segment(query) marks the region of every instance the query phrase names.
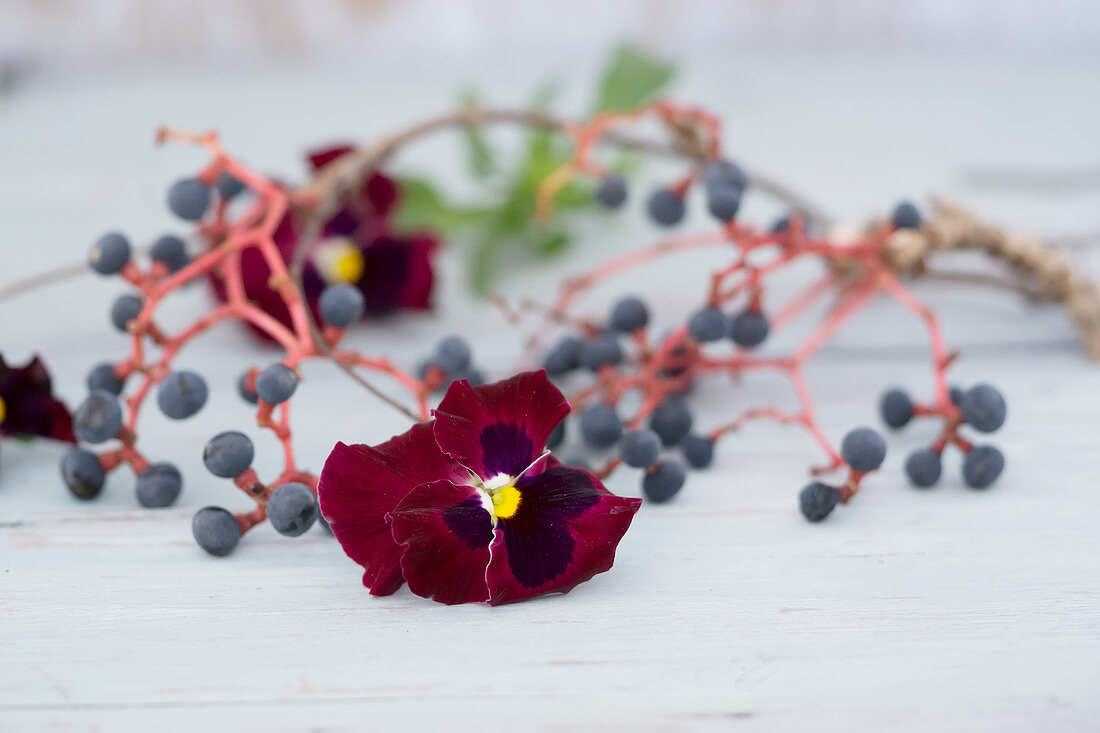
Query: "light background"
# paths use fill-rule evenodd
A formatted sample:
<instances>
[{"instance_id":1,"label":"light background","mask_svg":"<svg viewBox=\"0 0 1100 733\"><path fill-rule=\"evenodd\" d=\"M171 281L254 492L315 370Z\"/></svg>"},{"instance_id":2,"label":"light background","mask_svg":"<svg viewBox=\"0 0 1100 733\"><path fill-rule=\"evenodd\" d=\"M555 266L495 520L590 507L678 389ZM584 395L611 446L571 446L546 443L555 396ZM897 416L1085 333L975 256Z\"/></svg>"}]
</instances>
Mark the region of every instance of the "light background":
<instances>
[{"instance_id":1,"label":"light background","mask_svg":"<svg viewBox=\"0 0 1100 733\"><path fill-rule=\"evenodd\" d=\"M1100 650L1100 546L1095 532L1098 371L1081 356L1064 316L993 291L921 285L917 293L942 314L948 342L964 353L953 374L961 383L992 380L1010 397L1010 421L995 439L1010 458L1006 475L988 494L964 491L950 462L939 490L915 493L900 478L904 455L929 435L921 427L892 438L886 465L858 498L820 527L805 526L793 505L815 447L798 432L763 424L722 445L714 471L695 477L673 505L645 508L624 541L616 569L568 596L502 609L436 607L404 593L383 601L366 597L354 566L319 532L291 542L262 527L225 563L209 561L192 545L187 518L207 502L244 509L248 500L203 473L198 446L220 429L244 429L257 437L260 465L276 455L231 391L241 368L273 357L220 327L180 357L212 384L211 403L195 420L171 424L150 411L146 445L153 456L178 463L188 480L177 510L135 512L129 477L114 477L97 504L76 505L56 480L56 447L4 444L0 485L0 650L0 729L194 729L201 722L239 730L382 727L679 729L822 730L1091 730L1100 722L1094 663ZM492 104L521 105L548 78L563 81L562 112L583 112L599 65L618 40L639 40L679 61L676 97L709 105L727 121L726 145L736 157L791 184L843 219L860 223L902 197L944 193L1007 225L1053 236L1096 233L1100 114L1100 10L1088 2L646 2L90 3L8 1L0 9L0 166L0 268L6 281L82 257L98 232L119 225L141 242L175 226L162 205L164 186L203 162L191 149L150 145L157 124L222 131L227 147L264 170L297 179L302 148L334 139L366 140L453 105L460 86L475 85ZM829 435L873 420L876 395L895 382L922 393L929 381L921 329L901 310L882 302L852 323L821 353L809 375ZM0 348L13 358L44 352L66 399L77 402L88 366L126 349L105 318L117 284L91 277L0 305ZM514 363L518 338L495 312L465 295L460 250L446 253L437 313L362 328L354 343L411 365L444 333L477 331L477 360L498 376ZM308 372L296 420L304 464L317 467L335 439L378 441L404 426L323 365ZM592 220L572 257L546 265L508 267L497 288L504 295L549 294L563 276L654 239L636 198L624 214ZM717 262L701 255L643 271L625 287L646 293L669 325L698 304L694 287ZM706 426L751 404L790 400L781 379L706 387L698 418ZM397 169L433 173L457 196L469 195L457 139L445 136L408 150ZM1051 190L1006 191L972 186L965 172L976 167L1023 168L1078 182ZM168 316L180 322L203 311L207 297L197 288L181 295ZM622 291L611 285L584 303L593 314ZM642 192L673 170L653 163L637 185ZM614 491L637 494L637 476L622 474L609 484ZM783 293L813 274L803 268L776 282ZM1095 249L1076 253L1082 267L1100 275ZM746 214L763 222L775 211L757 199ZM686 231L708 226L697 200Z\"/></svg>"}]
</instances>

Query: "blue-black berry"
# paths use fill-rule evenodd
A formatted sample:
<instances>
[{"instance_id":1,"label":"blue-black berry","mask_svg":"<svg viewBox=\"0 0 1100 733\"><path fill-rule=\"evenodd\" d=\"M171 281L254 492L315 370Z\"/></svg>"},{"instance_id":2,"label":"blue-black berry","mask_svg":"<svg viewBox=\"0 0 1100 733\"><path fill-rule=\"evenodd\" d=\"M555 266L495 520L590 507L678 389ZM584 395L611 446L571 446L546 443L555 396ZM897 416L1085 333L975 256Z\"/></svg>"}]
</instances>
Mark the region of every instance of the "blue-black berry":
<instances>
[{"instance_id":1,"label":"blue-black berry","mask_svg":"<svg viewBox=\"0 0 1100 733\"><path fill-rule=\"evenodd\" d=\"M205 404L208 396L208 390L205 380L195 372L186 370L173 372L166 376L159 386L157 394L157 403L163 413L170 418L179 420L189 418L201 410Z\"/></svg>"},{"instance_id":2,"label":"blue-black berry","mask_svg":"<svg viewBox=\"0 0 1100 733\"><path fill-rule=\"evenodd\" d=\"M227 431L214 436L206 445L203 452L203 462L207 469L216 476L223 478L234 478L250 467L254 457L254 447L252 441L244 434L238 431Z\"/></svg>"},{"instance_id":3,"label":"blue-black berry","mask_svg":"<svg viewBox=\"0 0 1100 733\"><path fill-rule=\"evenodd\" d=\"M590 471L592 467L590 461L583 456L578 455L574 455L562 461L564 465L575 468Z\"/></svg>"},{"instance_id":4,"label":"blue-black berry","mask_svg":"<svg viewBox=\"0 0 1100 733\"><path fill-rule=\"evenodd\" d=\"M657 406L650 417L649 426L658 436L665 446L674 446L681 442L690 432L693 422L692 416L684 400L677 396L667 396Z\"/></svg>"},{"instance_id":5,"label":"blue-black berry","mask_svg":"<svg viewBox=\"0 0 1100 733\"><path fill-rule=\"evenodd\" d=\"M730 320L729 329L730 338L739 346L743 348L752 348L758 346L767 338L769 331L769 323L767 318L761 311L749 309L739 313Z\"/></svg>"},{"instance_id":6,"label":"blue-black berry","mask_svg":"<svg viewBox=\"0 0 1100 733\"><path fill-rule=\"evenodd\" d=\"M655 462L659 455L661 445L659 437L652 430L632 430L624 433L619 443L620 456L626 465L637 468L646 468Z\"/></svg>"},{"instance_id":7,"label":"blue-black berry","mask_svg":"<svg viewBox=\"0 0 1100 733\"><path fill-rule=\"evenodd\" d=\"M86 500L92 499L99 495L105 483L106 474L97 456L93 453L83 448L73 447L65 455L61 462L61 472L66 486L75 497Z\"/></svg>"},{"instance_id":8,"label":"blue-black berry","mask_svg":"<svg viewBox=\"0 0 1100 733\"><path fill-rule=\"evenodd\" d=\"M723 159L710 162L704 170L703 180L706 190L724 187L732 188L741 194L748 185L748 178L741 167L731 161Z\"/></svg>"},{"instance_id":9,"label":"blue-black berry","mask_svg":"<svg viewBox=\"0 0 1100 733\"><path fill-rule=\"evenodd\" d=\"M551 450L555 449L563 442L566 435L566 425L564 420L559 423L547 438L547 448Z\"/></svg>"},{"instance_id":10,"label":"blue-black berry","mask_svg":"<svg viewBox=\"0 0 1100 733\"><path fill-rule=\"evenodd\" d=\"M614 174L609 174L602 179L599 184L596 191L596 198L605 208L614 209L621 207L626 201L628 194L628 189L625 181L621 176Z\"/></svg>"},{"instance_id":11,"label":"blue-black berry","mask_svg":"<svg viewBox=\"0 0 1100 733\"><path fill-rule=\"evenodd\" d=\"M455 380L465 379L471 386L476 386L483 385L486 381L482 372L476 368L472 367L469 367L455 376Z\"/></svg>"},{"instance_id":12,"label":"blue-black berry","mask_svg":"<svg viewBox=\"0 0 1100 733\"><path fill-rule=\"evenodd\" d=\"M579 367L582 348L582 341L574 336L565 336L552 346L547 352L542 365L550 376L562 376Z\"/></svg>"},{"instance_id":13,"label":"blue-black berry","mask_svg":"<svg viewBox=\"0 0 1100 733\"><path fill-rule=\"evenodd\" d=\"M419 379L423 381L428 379L432 374L433 370L438 370L446 376L442 369L431 357L420 361L415 369Z\"/></svg>"},{"instance_id":14,"label":"blue-black berry","mask_svg":"<svg viewBox=\"0 0 1100 733\"><path fill-rule=\"evenodd\" d=\"M899 388L892 388L883 393L880 402L880 413L885 424L892 429L899 429L907 424L912 419L914 411L914 405L906 392Z\"/></svg>"},{"instance_id":15,"label":"blue-black berry","mask_svg":"<svg viewBox=\"0 0 1100 733\"><path fill-rule=\"evenodd\" d=\"M113 364L105 362L97 365L87 374L86 383L89 391L104 390L116 396L120 394L124 386L123 380L118 377Z\"/></svg>"},{"instance_id":16,"label":"blue-black berry","mask_svg":"<svg viewBox=\"0 0 1100 733\"><path fill-rule=\"evenodd\" d=\"M361 291L352 284L330 286L323 291L318 302L321 319L327 324L339 328L346 328L361 318L365 310L365 300Z\"/></svg>"},{"instance_id":17,"label":"blue-black berry","mask_svg":"<svg viewBox=\"0 0 1100 733\"><path fill-rule=\"evenodd\" d=\"M949 397L951 402L956 406L961 405L962 399L965 393L963 389L953 385L949 387Z\"/></svg>"},{"instance_id":18,"label":"blue-black berry","mask_svg":"<svg viewBox=\"0 0 1100 733\"><path fill-rule=\"evenodd\" d=\"M434 387L434 391L441 391L447 389L454 381L465 380L472 386L484 384L485 380L483 373L475 367L470 366L452 373L445 369L438 362L435 356L420 362L417 368L418 377L422 380L427 380L431 374L432 370L438 370L443 376L443 381Z\"/></svg>"},{"instance_id":19,"label":"blue-black berry","mask_svg":"<svg viewBox=\"0 0 1100 733\"><path fill-rule=\"evenodd\" d=\"M237 388L239 396L245 401L254 405L258 403L258 396L254 388L250 388L248 384L249 378L249 371L245 370L240 376L237 381ZM256 382L253 379L253 384Z\"/></svg>"},{"instance_id":20,"label":"blue-black berry","mask_svg":"<svg viewBox=\"0 0 1100 733\"><path fill-rule=\"evenodd\" d=\"M582 439L589 445L599 448L606 448L615 444L621 436L623 431L622 422L614 408L608 405L598 404L586 408L580 415L579 426Z\"/></svg>"},{"instance_id":21,"label":"blue-black berry","mask_svg":"<svg viewBox=\"0 0 1100 733\"><path fill-rule=\"evenodd\" d=\"M124 333L128 331L127 326L130 321L138 317L142 310L144 305L144 301L141 297L131 294L122 294L113 303L110 312L110 318L112 323L116 329Z\"/></svg>"},{"instance_id":22,"label":"blue-black berry","mask_svg":"<svg viewBox=\"0 0 1100 733\"><path fill-rule=\"evenodd\" d=\"M998 390L987 384L980 384L966 391L963 395L959 406L963 417L966 422L977 430L988 433L998 430L1004 423L1006 416L1006 404L1004 398Z\"/></svg>"},{"instance_id":23,"label":"blue-black berry","mask_svg":"<svg viewBox=\"0 0 1100 733\"><path fill-rule=\"evenodd\" d=\"M976 489L984 489L992 485L1003 471L1005 460L1001 451L994 446L986 445L973 447L966 455L963 462L962 471L965 483L970 487Z\"/></svg>"},{"instance_id":24,"label":"blue-black berry","mask_svg":"<svg viewBox=\"0 0 1100 733\"><path fill-rule=\"evenodd\" d=\"M696 434L689 434L680 442L680 447L689 466L698 469L707 468L712 463L714 451L714 442L708 437Z\"/></svg>"},{"instance_id":25,"label":"blue-black berry","mask_svg":"<svg viewBox=\"0 0 1100 733\"><path fill-rule=\"evenodd\" d=\"M802 489L799 496L800 509L805 518L812 522L820 522L830 514L839 502L841 497L840 492L837 488L818 482L813 482Z\"/></svg>"},{"instance_id":26,"label":"blue-black berry","mask_svg":"<svg viewBox=\"0 0 1100 733\"><path fill-rule=\"evenodd\" d=\"M597 371L603 367L615 365L622 361L623 355L617 339L611 333L592 338L583 342L580 350L579 357L581 365L592 371Z\"/></svg>"},{"instance_id":27,"label":"blue-black berry","mask_svg":"<svg viewBox=\"0 0 1100 733\"><path fill-rule=\"evenodd\" d=\"M682 197L678 196L669 189L662 188L653 192L647 202L647 209L650 216L656 223L665 226L672 226L679 223L683 219L685 212L685 205Z\"/></svg>"},{"instance_id":28,"label":"blue-black berry","mask_svg":"<svg viewBox=\"0 0 1100 733\"><path fill-rule=\"evenodd\" d=\"M458 376L467 370L470 364L472 356L471 348L464 338L457 336L450 336L441 340L436 347L434 362L444 371L451 375Z\"/></svg>"},{"instance_id":29,"label":"blue-black berry","mask_svg":"<svg viewBox=\"0 0 1100 733\"><path fill-rule=\"evenodd\" d=\"M716 186L709 189L707 193L707 204L709 213L721 222L730 222L736 217L741 203L741 191L731 186Z\"/></svg>"},{"instance_id":30,"label":"blue-black berry","mask_svg":"<svg viewBox=\"0 0 1100 733\"><path fill-rule=\"evenodd\" d=\"M190 260L185 243L182 239L174 235L163 235L155 241L151 248L150 255L152 260L163 263L172 274L186 266Z\"/></svg>"},{"instance_id":31,"label":"blue-black berry","mask_svg":"<svg viewBox=\"0 0 1100 733\"><path fill-rule=\"evenodd\" d=\"M192 524L193 535L198 544L208 553L215 556L226 556L234 550L240 540L241 534L236 518L228 511L219 507L208 506L199 510L193 517Z\"/></svg>"},{"instance_id":32,"label":"blue-black berry","mask_svg":"<svg viewBox=\"0 0 1100 733\"><path fill-rule=\"evenodd\" d=\"M136 495L140 504L147 508L161 508L169 506L175 502L182 490L182 476L176 467L168 463L157 463L149 466L138 477L136 485Z\"/></svg>"},{"instance_id":33,"label":"blue-black berry","mask_svg":"<svg viewBox=\"0 0 1100 733\"><path fill-rule=\"evenodd\" d=\"M113 231L105 234L98 239L91 249L89 256L89 263L93 270L99 274L108 275L116 274L129 262L131 254L131 247L127 238L119 232Z\"/></svg>"},{"instance_id":34,"label":"blue-black berry","mask_svg":"<svg viewBox=\"0 0 1100 733\"><path fill-rule=\"evenodd\" d=\"M919 488L927 488L932 486L939 480L942 470L942 463L940 454L930 448L923 448L915 451L908 456L905 466L906 473L913 485Z\"/></svg>"},{"instance_id":35,"label":"blue-black berry","mask_svg":"<svg viewBox=\"0 0 1100 733\"><path fill-rule=\"evenodd\" d=\"M256 391L260 400L272 405L280 404L291 397L296 390L299 380L293 369L281 363L276 363L264 369L258 376L256 380Z\"/></svg>"},{"instance_id":36,"label":"blue-black berry","mask_svg":"<svg viewBox=\"0 0 1100 733\"><path fill-rule=\"evenodd\" d=\"M841 447L841 454L844 459L853 470L861 472L875 471L882 463L886 454L886 447L885 442L880 434L871 428L855 428L843 437Z\"/></svg>"},{"instance_id":37,"label":"blue-black berry","mask_svg":"<svg viewBox=\"0 0 1100 733\"><path fill-rule=\"evenodd\" d=\"M104 442L116 436L122 427L123 421L122 409L116 396L108 391L98 390L90 393L73 415L73 427L76 437L83 442L96 444Z\"/></svg>"},{"instance_id":38,"label":"blue-black berry","mask_svg":"<svg viewBox=\"0 0 1100 733\"><path fill-rule=\"evenodd\" d=\"M695 312L689 319L688 326L691 336L699 342L711 342L719 340L726 335L728 324L726 316L720 309L712 307L706 307Z\"/></svg>"},{"instance_id":39,"label":"blue-black berry","mask_svg":"<svg viewBox=\"0 0 1100 733\"><path fill-rule=\"evenodd\" d=\"M241 181L228 173L222 172L219 176L215 185L220 197L226 201L230 201L242 192L245 188L245 184Z\"/></svg>"},{"instance_id":40,"label":"blue-black berry","mask_svg":"<svg viewBox=\"0 0 1100 733\"><path fill-rule=\"evenodd\" d=\"M613 306L610 318L610 325L612 329L622 333L630 333L645 327L648 323L650 317L648 309L643 300L636 296L629 296L621 299Z\"/></svg>"},{"instance_id":41,"label":"blue-black berry","mask_svg":"<svg viewBox=\"0 0 1100 733\"><path fill-rule=\"evenodd\" d=\"M681 489L685 481L686 471L683 465L677 461L671 460L665 460L656 464L644 476L642 482L643 493L647 499L655 503L664 503L673 498Z\"/></svg>"},{"instance_id":42,"label":"blue-black berry","mask_svg":"<svg viewBox=\"0 0 1100 733\"><path fill-rule=\"evenodd\" d=\"M209 186L196 179L189 178L176 181L169 189L167 196L167 202L170 210L177 216L187 221L196 221L202 218L206 212L210 202L211 195Z\"/></svg>"},{"instance_id":43,"label":"blue-black berry","mask_svg":"<svg viewBox=\"0 0 1100 733\"><path fill-rule=\"evenodd\" d=\"M908 201L902 201L894 209L891 219L893 226L898 229L919 229L921 225L922 221L919 211L915 205Z\"/></svg>"},{"instance_id":44,"label":"blue-black berry","mask_svg":"<svg viewBox=\"0 0 1100 733\"><path fill-rule=\"evenodd\" d=\"M319 515L319 510L315 494L308 486L295 482L282 484L272 492L267 505L267 515L276 531L286 536L296 537L306 532L313 524Z\"/></svg>"}]
</instances>

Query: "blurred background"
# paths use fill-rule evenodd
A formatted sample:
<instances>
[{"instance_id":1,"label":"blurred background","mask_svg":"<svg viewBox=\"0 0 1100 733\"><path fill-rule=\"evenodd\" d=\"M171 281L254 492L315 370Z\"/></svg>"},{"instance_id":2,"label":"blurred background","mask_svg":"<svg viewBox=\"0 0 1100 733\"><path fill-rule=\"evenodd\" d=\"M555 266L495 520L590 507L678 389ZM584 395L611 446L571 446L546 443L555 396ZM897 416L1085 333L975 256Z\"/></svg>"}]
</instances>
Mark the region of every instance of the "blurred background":
<instances>
[{"instance_id":1,"label":"blurred background","mask_svg":"<svg viewBox=\"0 0 1100 733\"><path fill-rule=\"evenodd\" d=\"M967 54L1095 55L1100 6L1088 0L1054 0L1042 4L1025 0L906 0L898 2L867 0L612 0L596 3L574 0L547 2L492 0L197 0L180 3L154 3L143 0L6 0L0 40L11 60L64 69L120 69L149 63L233 67L271 62L343 64L362 69L414 65L431 69L445 63L447 72L478 70L477 63L508 58L504 73L518 66L559 69L595 61L606 46L629 37L687 61L711 61L754 50L797 52L874 51Z\"/></svg>"},{"instance_id":2,"label":"blurred background","mask_svg":"<svg viewBox=\"0 0 1100 733\"><path fill-rule=\"evenodd\" d=\"M866 218L895 196L959 190L969 196L986 194L989 168L1038 173L1062 185L1055 194L1092 193L1100 178L1100 151L1092 132L1100 115L1100 4L1086 0L907 0L635 0L524 2L509 0L193 0L176 4L133 0L6 0L0 7L0 116L8 170L37 159L36 171L22 170L23 184L46 172L34 146L47 138L55 148L95 128L100 151L117 163L144 147L156 124L220 129L231 149L245 156L261 149L272 172L297 173L300 148L332 138L364 139L454 104L463 91L475 90L483 102L504 105L528 104L538 91L553 83L556 108L576 116L590 111L593 90L615 47L628 42L669 63L676 73L663 93L709 105L726 119L730 151L754 167L782 174L843 217ZM1010 214L1023 223L1077 224L1075 200L1052 216L1032 198L1017 201Z\"/></svg>"},{"instance_id":3,"label":"blurred background","mask_svg":"<svg viewBox=\"0 0 1100 733\"><path fill-rule=\"evenodd\" d=\"M197 0L169 3L138 0L5 0L0 6L0 268L5 282L85 257L90 242L106 229L121 228L137 243L180 228L163 206L166 186L204 164L204 154L186 146L153 146L157 126L219 131L228 150L259 170L292 182L304 180L303 151L331 141L365 141L470 100L504 108L542 103L577 119L595 110L618 49L627 44L661 70L660 94L709 107L724 119L726 150L747 167L779 179L842 221L860 224L891 209L898 199L945 195L1003 226L1084 245L1074 251L1083 268L1100 271L1095 245L1100 225L1100 5L1092 0L917 0L890 3L865 0L555 0ZM484 231L440 232L445 245L435 314L368 325L358 344L412 366L444 332L468 332L475 321L487 334L475 345L480 363L502 374L514 363L519 339L474 292L550 297L561 278L660 236L641 211L643 197L682 170L668 161L633 162L633 198L622 213L577 212L561 248L529 246L531 231L517 231L507 247L487 248ZM68 400L79 402L88 365L120 355L126 347L104 317L119 284L91 277L3 304L3 350L13 359L44 352ZM1095 378L1077 349L1075 333L1059 308L1033 309L1020 297L973 288L920 285L919 295L943 313L948 341L987 361L974 375L965 359L958 368L963 381L1020 370L1020 356L1041 347L1070 357L1082 380ZM899 359L923 380L925 339L919 325L885 303L838 335L820 356L824 371L810 378L832 395L825 423L839 431L869 416L866 381L885 387ZM529 141L516 131L494 130L489 135L498 171L487 178L471 168L469 143L460 132L432 137L401 152L391 170L403 180L425 182L455 207L501 205L529 170ZM585 306L597 313L627 287L648 293L672 322L697 305L697 284L714 263L689 256L595 293ZM248 423L248 411L234 403L177 426L150 428L158 455L201 473L193 449L215 431ZM266 357L245 353L223 359L240 345L240 332L227 325L185 353L216 385L211 405L232 403L230 386L242 365ZM401 418L371 410L330 419L329 429L303 434L305 455L317 457L369 418L372 437L402 429ZM756 451L788 451L793 486L812 447L808 440L780 450L769 428L753 436ZM203 288L193 288L172 306L182 323L209 306ZM766 225L782 209L753 195L743 208L746 220ZM345 382L317 380L318 406L346 399ZM702 200L693 200L682 232L709 227ZM187 495L188 506L219 498L221 486L203 484ZM796 268L776 283L780 295L805 282L810 273ZM760 402L787 399L786 385L758 386ZM128 508L132 497L120 490L104 501ZM865 379L846 380L859 358ZM29 481L25 500L40 501Z\"/></svg>"}]
</instances>

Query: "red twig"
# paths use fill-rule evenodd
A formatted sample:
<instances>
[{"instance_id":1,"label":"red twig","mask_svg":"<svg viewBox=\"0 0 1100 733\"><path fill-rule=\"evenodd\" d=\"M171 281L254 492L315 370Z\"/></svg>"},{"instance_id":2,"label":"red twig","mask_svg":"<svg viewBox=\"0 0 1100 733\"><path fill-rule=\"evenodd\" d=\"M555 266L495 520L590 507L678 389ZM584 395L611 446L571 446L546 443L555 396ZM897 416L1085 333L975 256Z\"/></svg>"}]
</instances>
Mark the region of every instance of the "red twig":
<instances>
[{"instance_id":1,"label":"red twig","mask_svg":"<svg viewBox=\"0 0 1100 733\"><path fill-rule=\"evenodd\" d=\"M100 455L100 462L108 472L126 463L139 476L150 463L136 448L139 415L153 388L170 373L175 356L186 345L219 322L239 320L262 330L286 351L282 363L296 369L303 361L328 357L314 340L305 301L272 237L290 204L288 192L227 156L214 133L196 135L165 129L158 133L159 141L180 141L200 145L209 151L214 159L197 177L209 184L224 172L245 183L257 195L252 206L236 220L231 220L228 207L221 200L200 228L212 247L172 275L162 263L153 262L144 270L131 261L120 274L143 293L145 303L139 315L127 326L132 335L130 356L114 366L120 379L140 374L141 382L125 400L126 419L118 437L121 446ZM266 503L274 488L289 481L302 482L316 490L316 475L297 469L290 420L290 400L276 406L259 402L256 413L257 426L270 431L282 446L283 468L275 479L265 485L251 468L235 478L235 484L258 504L255 510L236 515L242 533L266 519ZM188 282L215 275L225 282L226 301L173 336L163 335L153 320L162 301ZM269 285L280 295L290 315L290 329L247 299L242 277L241 256L248 249L258 250L272 273ZM420 419L428 417L426 397L430 386L399 369L385 359L369 357L343 349L334 355L344 364L388 375L417 399ZM343 340L344 330L329 328L323 334L328 348ZM247 377L249 387L254 389L258 369L252 368ZM149 356L150 345L159 349L159 355Z\"/></svg>"}]
</instances>

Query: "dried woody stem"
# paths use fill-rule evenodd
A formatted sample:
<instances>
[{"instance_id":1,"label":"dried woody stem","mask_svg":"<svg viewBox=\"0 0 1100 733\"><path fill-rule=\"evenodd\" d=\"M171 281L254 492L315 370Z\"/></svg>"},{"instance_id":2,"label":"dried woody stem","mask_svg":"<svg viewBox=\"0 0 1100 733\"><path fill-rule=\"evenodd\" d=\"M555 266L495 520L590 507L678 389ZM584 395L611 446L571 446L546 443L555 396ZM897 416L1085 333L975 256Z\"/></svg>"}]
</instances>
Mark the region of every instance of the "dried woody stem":
<instances>
[{"instance_id":1,"label":"dried woody stem","mask_svg":"<svg viewBox=\"0 0 1100 733\"><path fill-rule=\"evenodd\" d=\"M937 201L931 215L920 230L896 232L887 242L884 259L894 271L909 276L920 276L929 271L929 261L934 255L959 250L981 251L994 259L1004 262L1031 284L1030 293L1035 299L1062 303L1078 331L1083 345L1090 358L1100 361L1100 288L1081 273L1079 269L1059 247L1026 235L1005 231L982 221L973 214L945 201Z\"/></svg>"}]
</instances>

